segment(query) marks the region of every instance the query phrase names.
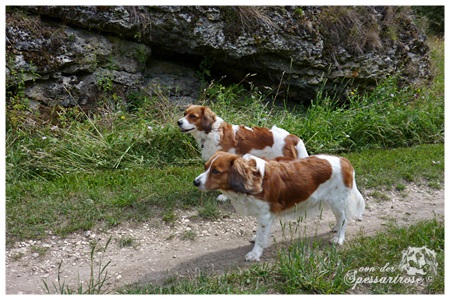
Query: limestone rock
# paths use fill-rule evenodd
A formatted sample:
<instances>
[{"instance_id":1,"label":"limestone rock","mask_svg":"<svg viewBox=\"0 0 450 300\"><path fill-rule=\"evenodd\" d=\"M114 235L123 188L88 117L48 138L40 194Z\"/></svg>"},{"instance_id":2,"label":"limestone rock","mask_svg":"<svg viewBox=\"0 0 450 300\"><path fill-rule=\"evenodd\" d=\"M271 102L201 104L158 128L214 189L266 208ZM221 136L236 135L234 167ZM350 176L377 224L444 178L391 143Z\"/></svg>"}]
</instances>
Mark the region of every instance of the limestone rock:
<instances>
[{"instance_id":1,"label":"limestone rock","mask_svg":"<svg viewBox=\"0 0 450 300\"><path fill-rule=\"evenodd\" d=\"M25 83L25 93L31 100L51 105L59 104L66 105L93 103L105 92L114 93L125 101L129 92L135 89L151 90L151 85L157 84L165 87L173 98L197 99L202 83L197 71L201 62L207 61L212 74L226 74L231 80L240 81L249 73L256 73L252 80L255 84L268 86L289 92L289 100L309 103L319 89L334 90L342 94L354 87L371 88L384 78L395 75L404 83L430 79L430 60L425 36L415 27L413 14L404 7L286 7L142 6L29 6L22 9L27 12L26 18L11 9L7 11L6 25L7 89L11 90Z\"/></svg>"}]
</instances>

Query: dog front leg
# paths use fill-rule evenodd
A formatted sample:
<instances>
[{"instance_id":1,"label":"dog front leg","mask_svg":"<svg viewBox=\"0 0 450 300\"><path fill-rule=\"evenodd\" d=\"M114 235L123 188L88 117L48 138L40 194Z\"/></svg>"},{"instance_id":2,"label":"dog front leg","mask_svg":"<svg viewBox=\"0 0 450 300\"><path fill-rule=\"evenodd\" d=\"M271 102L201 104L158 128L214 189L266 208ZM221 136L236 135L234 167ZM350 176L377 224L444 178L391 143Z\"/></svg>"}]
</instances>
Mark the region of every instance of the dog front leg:
<instances>
[{"instance_id":1,"label":"dog front leg","mask_svg":"<svg viewBox=\"0 0 450 300\"><path fill-rule=\"evenodd\" d=\"M273 221L272 216L270 213L265 214L265 215L258 217L258 227L256 232L255 243L254 247L253 247L252 251L248 252L245 257L245 261L259 261L264 249L268 244L272 222Z\"/></svg>"}]
</instances>

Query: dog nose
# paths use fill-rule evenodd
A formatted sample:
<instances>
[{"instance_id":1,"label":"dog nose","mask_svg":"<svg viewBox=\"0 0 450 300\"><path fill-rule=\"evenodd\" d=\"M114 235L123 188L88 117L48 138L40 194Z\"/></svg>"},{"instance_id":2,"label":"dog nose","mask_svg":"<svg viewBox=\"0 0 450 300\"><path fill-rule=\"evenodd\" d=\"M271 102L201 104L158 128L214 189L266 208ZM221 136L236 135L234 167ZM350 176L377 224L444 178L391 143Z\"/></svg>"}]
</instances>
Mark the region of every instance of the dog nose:
<instances>
[{"instance_id":1,"label":"dog nose","mask_svg":"<svg viewBox=\"0 0 450 300\"><path fill-rule=\"evenodd\" d=\"M194 186L198 187L200 184L200 180L196 179L193 181Z\"/></svg>"},{"instance_id":2,"label":"dog nose","mask_svg":"<svg viewBox=\"0 0 450 300\"><path fill-rule=\"evenodd\" d=\"M180 126L184 123L183 122L181 119L177 121L178 126Z\"/></svg>"}]
</instances>

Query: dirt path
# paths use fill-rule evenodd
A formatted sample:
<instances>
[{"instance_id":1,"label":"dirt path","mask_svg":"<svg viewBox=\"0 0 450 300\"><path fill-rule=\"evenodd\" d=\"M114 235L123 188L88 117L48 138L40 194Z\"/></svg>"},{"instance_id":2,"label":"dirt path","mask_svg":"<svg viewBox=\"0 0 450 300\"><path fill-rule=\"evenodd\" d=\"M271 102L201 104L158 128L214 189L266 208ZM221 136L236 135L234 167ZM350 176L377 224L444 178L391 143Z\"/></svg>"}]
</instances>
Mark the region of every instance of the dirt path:
<instances>
[{"instance_id":1,"label":"dirt path","mask_svg":"<svg viewBox=\"0 0 450 300\"><path fill-rule=\"evenodd\" d=\"M137 227L122 225L107 232L87 232L73 234L65 238L54 236L44 240L20 242L6 250L6 294L44 294L43 280L47 282L51 292L55 292L53 283L57 284L58 265L62 260L61 279L75 291L81 281L84 289L90 273L90 261L91 243L96 240L100 248L104 246L109 238L112 238L105 254L97 252L94 259L97 265L100 261L104 264L110 261L107 271L110 278L105 285L111 290L129 283L150 281L160 283L174 275L185 276L195 273L199 270L210 271L221 271L239 266L243 267L252 264L244 262L244 255L253 248L249 241L256 228L254 219L237 215L233 212L217 221L207 221L195 220L194 212L181 211L177 213L178 219L172 227L159 220L154 219ZM444 191L411 185L401 192L383 191L381 200L370 196L370 190L364 193L366 200L366 211L363 222L351 223L347 228L347 242L351 242L351 238L361 231L370 235L394 219L400 226L414 223L420 220L431 219L436 215L444 217ZM330 227L335 218L327 211L321 219L308 220L302 223L302 235L311 236L316 234L331 239ZM282 231L280 225L275 225L273 235L276 241L282 241ZM268 261L277 254L269 248L262 256L262 261ZM121 243L133 246L120 247Z\"/></svg>"}]
</instances>

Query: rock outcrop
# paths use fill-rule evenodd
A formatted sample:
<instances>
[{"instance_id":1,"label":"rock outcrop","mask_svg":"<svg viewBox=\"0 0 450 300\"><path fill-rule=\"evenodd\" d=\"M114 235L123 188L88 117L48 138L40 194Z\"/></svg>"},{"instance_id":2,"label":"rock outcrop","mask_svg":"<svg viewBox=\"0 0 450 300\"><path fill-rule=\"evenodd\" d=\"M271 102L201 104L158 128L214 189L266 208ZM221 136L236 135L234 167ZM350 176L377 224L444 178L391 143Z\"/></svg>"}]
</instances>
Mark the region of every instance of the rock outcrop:
<instances>
[{"instance_id":1,"label":"rock outcrop","mask_svg":"<svg viewBox=\"0 0 450 300\"><path fill-rule=\"evenodd\" d=\"M181 6L32 6L7 9L6 25L7 91L10 96L21 89L32 102L53 105L94 104L106 91L125 101L130 91L143 90L151 94L156 85L166 87L172 98L183 98L194 102L200 92L204 73L226 75L229 80L241 81L248 73L257 74L251 78L253 84L268 86L280 91L289 91L288 99L307 103L314 98L318 89L332 89L343 95L347 89L372 87L385 77L397 75L405 84L430 78L428 48L425 42L426 37L415 26L410 11L404 7L206 7Z\"/></svg>"}]
</instances>

